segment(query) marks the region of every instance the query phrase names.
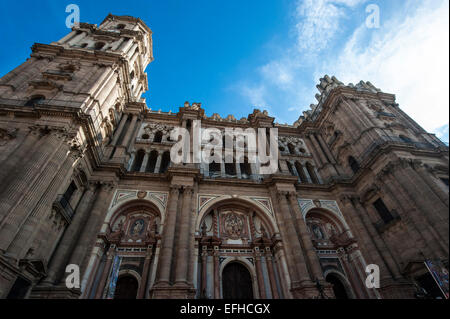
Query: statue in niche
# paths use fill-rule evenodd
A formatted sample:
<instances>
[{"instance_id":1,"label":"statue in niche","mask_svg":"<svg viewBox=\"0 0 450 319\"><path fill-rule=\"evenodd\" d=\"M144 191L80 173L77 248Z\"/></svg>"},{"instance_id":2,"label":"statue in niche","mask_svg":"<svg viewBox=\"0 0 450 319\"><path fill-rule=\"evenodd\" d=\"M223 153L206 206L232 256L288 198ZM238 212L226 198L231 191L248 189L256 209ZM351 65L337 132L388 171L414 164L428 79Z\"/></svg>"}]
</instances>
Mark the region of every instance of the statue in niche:
<instances>
[{"instance_id":1,"label":"statue in niche","mask_svg":"<svg viewBox=\"0 0 450 319\"><path fill-rule=\"evenodd\" d=\"M317 225L313 225L312 228L312 230L315 236L318 240L323 240L324 238L323 232L322 232L321 228Z\"/></svg>"},{"instance_id":2,"label":"statue in niche","mask_svg":"<svg viewBox=\"0 0 450 319\"><path fill-rule=\"evenodd\" d=\"M137 220L136 220L133 225L130 232L131 235L135 235L136 236L141 235L144 229L144 221L141 219Z\"/></svg>"},{"instance_id":3,"label":"statue in niche","mask_svg":"<svg viewBox=\"0 0 450 319\"><path fill-rule=\"evenodd\" d=\"M337 232L335 228L331 223L327 223L326 226L326 228L328 232L330 235L331 236L338 234L337 233Z\"/></svg>"},{"instance_id":4,"label":"statue in niche","mask_svg":"<svg viewBox=\"0 0 450 319\"><path fill-rule=\"evenodd\" d=\"M224 229L226 234L230 236L230 238L235 239L236 239L240 238L243 230L244 222L241 216L237 215L238 214L231 213L226 216L224 220Z\"/></svg>"}]
</instances>

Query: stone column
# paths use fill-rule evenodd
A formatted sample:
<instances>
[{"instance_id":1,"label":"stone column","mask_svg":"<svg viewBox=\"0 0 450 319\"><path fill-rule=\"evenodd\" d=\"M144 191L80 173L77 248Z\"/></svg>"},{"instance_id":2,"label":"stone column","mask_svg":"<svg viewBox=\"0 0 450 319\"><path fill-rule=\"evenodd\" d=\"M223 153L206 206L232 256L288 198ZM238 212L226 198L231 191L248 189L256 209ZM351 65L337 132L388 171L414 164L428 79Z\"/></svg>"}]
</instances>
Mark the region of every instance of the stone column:
<instances>
[{"instance_id":1,"label":"stone column","mask_svg":"<svg viewBox=\"0 0 450 319\"><path fill-rule=\"evenodd\" d=\"M219 248L218 246L214 246L213 252L214 270L214 298L216 299L220 299L220 287L219 268L220 267L219 260Z\"/></svg>"},{"instance_id":2,"label":"stone column","mask_svg":"<svg viewBox=\"0 0 450 319\"><path fill-rule=\"evenodd\" d=\"M365 227L367 233L373 240L378 252L379 252L392 276L395 280L401 278L398 266L394 260L390 252L387 248L368 216L368 212L366 210L362 205L358 198L354 198L353 203L357 209L358 215ZM381 264L380 267L381 270Z\"/></svg>"},{"instance_id":3,"label":"stone column","mask_svg":"<svg viewBox=\"0 0 450 319\"><path fill-rule=\"evenodd\" d=\"M269 276L270 283L272 295L273 300L274 299L279 299L279 295L276 281L275 276L274 270L272 262L272 256L270 250L267 250L266 255L266 263Z\"/></svg>"},{"instance_id":4,"label":"stone column","mask_svg":"<svg viewBox=\"0 0 450 319\"><path fill-rule=\"evenodd\" d=\"M206 297L207 293L207 256L208 258L207 246L201 246L202 250L201 257L202 262L201 277L201 290L200 295L204 298Z\"/></svg>"},{"instance_id":5,"label":"stone column","mask_svg":"<svg viewBox=\"0 0 450 319\"><path fill-rule=\"evenodd\" d=\"M325 163L323 162L318 150L317 151L316 146L313 142L311 136L312 133L307 133L306 137L308 138L312 145L309 145L309 149L314 158L316 163L322 168L323 167Z\"/></svg>"},{"instance_id":6,"label":"stone column","mask_svg":"<svg viewBox=\"0 0 450 319\"><path fill-rule=\"evenodd\" d=\"M162 159L162 153L158 153L158 155L155 167L154 173L159 173Z\"/></svg>"},{"instance_id":7,"label":"stone column","mask_svg":"<svg viewBox=\"0 0 450 319\"><path fill-rule=\"evenodd\" d=\"M89 257L97 238L97 234L100 230L104 218L107 213L107 209L111 201L113 194L114 184L110 182L102 182L96 199L91 211L90 211L88 220L82 230L79 238L80 238L72 255L69 263L79 265L81 274L83 275L88 261L86 257Z\"/></svg>"},{"instance_id":8,"label":"stone column","mask_svg":"<svg viewBox=\"0 0 450 319\"><path fill-rule=\"evenodd\" d=\"M149 155L150 151L148 149L145 153L142 164L141 165L140 172L144 172L146 171L147 163L148 165Z\"/></svg>"},{"instance_id":9,"label":"stone column","mask_svg":"<svg viewBox=\"0 0 450 319\"><path fill-rule=\"evenodd\" d=\"M74 30L72 31L62 38L56 43L61 44L63 44L71 39L71 38L75 36L77 32Z\"/></svg>"},{"instance_id":10,"label":"stone column","mask_svg":"<svg viewBox=\"0 0 450 319\"><path fill-rule=\"evenodd\" d=\"M265 289L264 280L261 263L261 254L258 247L255 247L255 265L257 277L260 299L266 299L266 293Z\"/></svg>"},{"instance_id":11,"label":"stone column","mask_svg":"<svg viewBox=\"0 0 450 319\"><path fill-rule=\"evenodd\" d=\"M305 175L307 179L308 184L309 183L313 183L312 180L311 176L310 176L308 171L306 167L302 165L302 168ZM316 174L317 176L317 173Z\"/></svg>"},{"instance_id":12,"label":"stone column","mask_svg":"<svg viewBox=\"0 0 450 319\"><path fill-rule=\"evenodd\" d=\"M300 245L294 225L292 221L288 203L286 197L289 193L284 191L278 191L278 200L282 217L282 222L279 223L281 233L282 233L283 242L287 250L286 257L291 278L292 286L296 286L305 282L310 283L311 281L306 265L301 245Z\"/></svg>"},{"instance_id":13,"label":"stone column","mask_svg":"<svg viewBox=\"0 0 450 319\"><path fill-rule=\"evenodd\" d=\"M130 158L127 165L127 170L130 171L131 171L136 155L136 151L132 151L131 154Z\"/></svg>"},{"instance_id":14,"label":"stone column","mask_svg":"<svg viewBox=\"0 0 450 319\"><path fill-rule=\"evenodd\" d=\"M118 127L115 132L114 137L111 143L111 145L116 145L126 123L129 115L127 114L123 114L122 118Z\"/></svg>"},{"instance_id":15,"label":"stone column","mask_svg":"<svg viewBox=\"0 0 450 319\"><path fill-rule=\"evenodd\" d=\"M431 168L426 169L426 166L419 162L413 162L413 166L416 171L417 171L419 175L427 184L433 191L441 200L448 208L449 204L449 193L447 190L447 192L442 189L436 184L437 180L432 174Z\"/></svg>"},{"instance_id":16,"label":"stone column","mask_svg":"<svg viewBox=\"0 0 450 319\"><path fill-rule=\"evenodd\" d=\"M108 277L110 273L110 269L115 256L115 251L116 247L115 245L111 245L108 250L107 254L107 258L104 269L103 270L95 296L95 299L102 299L105 288L106 282L107 284Z\"/></svg>"},{"instance_id":17,"label":"stone column","mask_svg":"<svg viewBox=\"0 0 450 319\"><path fill-rule=\"evenodd\" d=\"M295 214L296 219L295 221L297 225L300 234L300 238L303 244L302 245L306 252L307 259L309 262L314 278L319 280L324 281L323 274L317 254L310 237L308 230L298 203L297 196L294 192L288 194L289 200Z\"/></svg>"},{"instance_id":18,"label":"stone column","mask_svg":"<svg viewBox=\"0 0 450 319\"><path fill-rule=\"evenodd\" d=\"M80 41L86 36L86 32L82 32L79 34L70 41L67 43L71 46L75 45L76 44Z\"/></svg>"},{"instance_id":19,"label":"stone column","mask_svg":"<svg viewBox=\"0 0 450 319\"><path fill-rule=\"evenodd\" d=\"M89 211L91 211L98 184L93 183L89 183L85 192L78 206L75 211L72 221L66 229L48 265L48 275L44 282L51 284L55 282L59 278L58 274L64 273L66 265L68 264L70 256L72 253L80 237L81 232L85 228L89 215Z\"/></svg>"},{"instance_id":20,"label":"stone column","mask_svg":"<svg viewBox=\"0 0 450 319\"><path fill-rule=\"evenodd\" d=\"M191 283L187 283L187 272L189 256L190 230L191 204L192 199L193 191L192 187L188 187L184 189L183 194L182 209L180 218L179 229L179 237L177 247L177 252L175 262L175 283L183 285L189 284Z\"/></svg>"},{"instance_id":21,"label":"stone column","mask_svg":"<svg viewBox=\"0 0 450 319\"><path fill-rule=\"evenodd\" d=\"M45 233L48 225L47 220L43 220L51 211L53 202L57 192L66 177L69 173L75 161L82 155L78 150L74 150L68 153L68 146L63 145L51 160L39 178L33 186L33 193L29 194L18 207L18 211L25 211L29 212L26 221L21 226L19 231L7 251L12 255L20 257L26 254L24 250L28 249L30 242L34 241L36 234L40 232ZM40 255L47 258L46 254L52 252L43 252L42 250ZM42 247L43 250L48 247Z\"/></svg>"},{"instance_id":22,"label":"stone column","mask_svg":"<svg viewBox=\"0 0 450 319\"><path fill-rule=\"evenodd\" d=\"M341 247L337 249L338 255L348 279L352 288L358 299L363 299L370 298L369 294L368 293L365 289L361 289L361 285L357 285L355 284L355 280L359 283L361 282L361 278L354 278L355 276L354 272L351 266L350 265L349 257L344 248L342 247Z\"/></svg>"},{"instance_id":23,"label":"stone column","mask_svg":"<svg viewBox=\"0 0 450 319\"><path fill-rule=\"evenodd\" d=\"M123 146L128 147L129 144L135 129L135 126L138 119L138 115L134 114L132 116L132 120L127 132L121 144Z\"/></svg>"},{"instance_id":24,"label":"stone column","mask_svg":"<svg viewBox=\"0 0 450 319\"><path fill-rule=\"evenodd\" d=\"M30 147L26 150L21 146L10 156L12 161L6 160L2 167L0 178L2 182L0 185L0 230L5 226L5 222L9 226L13 219L17 219L24 214L11 216L12 208L18 204L20 199L24 196L29 188L45 166L45 164L59 148L62 142L60 139L61 136L58 130L51 131L50 129L40 128L34 128L34 130L22 145ZM17 158L27 159L17 164ZM5 220L7 215L9 220ZM35 143L31 145L28 143Z\"/></svg>"},{"instance_id":25,"label":"stone column","mask_svg":"<svg viewBox=\"0 0 450 319\"><path fill-rule=\"evenodd\" d=\"M52 171L46 170L49 163L54 156L58 157L58 162L51 165L60 165L63 156L61 146L62 142L61 135L57 132L52 132L38 151L36 149L30 159L30 165L24 165L24 174L16 170L11 171L16 175L7 177L3 182L6 186L0 197L0 212L7 212L7 214L0 223L0 249L5 250L29 213L31 208L15 210L21 203L30 206L35 203L45 190L42 188L48 186L41 184L51 183L50 179L54 173L55 167ZM37 183L39 191L27 193L34 184ZM33 203L29 202L33 199Z\"/></svg>"},{"instance_id":26,"label":"stone column","mask_svg":"<svg viewBox=\"0 0 450 319\"><path fill-rule=\"evenodd\" d=\"M152 245L148 246L146 257L144 263L142 276L141 281L141 283L138 294L137 299L144 299L146 291L148 274L149 272L149 267L152 255L153 246Z\"/></svg>"},{"instance_id":27,"label":"stone column","mask_svg":"<svg viewBox=\"0 0 450 319\"><path fill-rule=\"evenodd\" d=\"M331 163L335 164L336 162L333 156L328 148L328 147L323 138L321 134L318 134L317 137L317 139L325 153Z\"/></svg>"},{"instance_id":28,"label":"stone column","mask_svg":"<svg viewBox=\"0 0 450 319\"><path fill-rule=\"evenodd\" d=\"M180 186L171 185L170 193L167 211L164 223L161 252L159 264L159 273L157 274L157 278L156 285L168 285L169 283L171 270L173 247L174 249L175 235L175 231L178 203L180 191Z\"/></svg>"},{"instance_id":29,"label":"stone column","mask_svg":"<svg viewBox=\"0 0 450 319\"><path fill-rule=\"evenodd\" d=\"M419 256L428 250L435 253L440 249L430 248L436 244L437 244L427 226L427 223L423 220L423 216L417 213L416 208L410 205L410 200L402 193L402 188L395 179L395 177L383 174L387 172L382 170L382 173L378 175L379 186L381 195L384 201L399 210L399 214L404 224L408 227L408 231L411 241L408 249L404 249L401 255L405 254L407 256L415 255ZM434 258L438 256L433 256Z\"/></svg>"},{"instance_id":30,"label":"stone column","mask_svg":"<svg viewBox=\"0 0 450 319\"><path fill-rule=\"evenodd\" d=\"M320 158L320 160L322 163L322 165L324 165L329 162L328 161L319 144L314 134L310 133L308 136L313 144L316 151Z\"/></svg>"},{"instance_id":31,"label":"stone column","mask_svg":"<svg viewBox=\"0 0 450 319\"><path fill-rule=\"evenodd\" d=\"M426 183L423 183L411 166L411 162L404 160L400 160L400 166L404 170L394 169L393 174L411 198L422 211L424 216L428 219L429 223L438 231L439 235L448 248L449 240L448 233L449 235L448 223L449 209L434 193L428 186ZM420 200L417 199L420 195Z\"/></svg>"},{"instance_id":32,"label":"stone column","mask_svg":"<svg viewBox=\"0 0 450 319\"><path fill-rule=\"evenodd\" d=\"M401 172L399 173L397 167L386 168L384 172L393 175L387 177L385 180L389 187L395 190L396 194L402 198L404 203L403 205L409 207L408 212L408 217L410 217L414 224L423 235L426 240L426 243L432 246L435 253L436 252L440 251L448 255L448 236L445 238L437 231L441 222L429 214L423 214L420 212L426 212L428 207L422 205L422 201L418 201L407 188L406 184L411 182ZM418 207L420 211L416 211ZM416 205L411 205L412 202ZM448 234L448 228L446 233ZM431 235L428 235L430 231Z\"/></svg>"}]
</instances>

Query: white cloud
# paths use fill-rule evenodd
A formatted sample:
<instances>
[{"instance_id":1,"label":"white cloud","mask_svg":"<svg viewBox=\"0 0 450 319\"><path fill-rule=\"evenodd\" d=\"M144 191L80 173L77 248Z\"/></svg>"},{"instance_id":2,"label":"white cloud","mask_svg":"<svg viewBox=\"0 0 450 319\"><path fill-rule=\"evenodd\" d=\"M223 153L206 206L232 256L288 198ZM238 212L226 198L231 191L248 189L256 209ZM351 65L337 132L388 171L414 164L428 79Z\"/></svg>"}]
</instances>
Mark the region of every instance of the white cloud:
<instances>
[{"instance_id":1,"label":"white cloud","mask_svg":"<svg viewBox=\"0 0 450 319\"><path fill-rule=\"evenodd\" d=\"M298 38L298 50L302 53L308 55L313 55L326 48L334 38L339 29L339 25L341 18L346 16L346 11L349 7L353 7L361 3L365 2L365 0L306 0L304 1L299 1L297 5L297 16L298 22L296 26Z\"/></svg>"},{"instance_id":2,"label":"white cloud","mask_svg":"<svg viewBox=\"0 0 450 319\"><path fill-rule=\"evenodd\" d=\"M240 86L241 90L241 94L247 97L252 105L252 106L259 107L267 107L268 105L264 97L266 93L265 91L265 87L263 86L251 87L245 84Z\"/></svg>"},{"instance_id":3,"label":"white cloud","mask_svg":"<svg viewBox=\"0 0 450 319\"><path fill-rule=\"evenodd\" d=\"M402 21L398 19L386 22L381 29L374 31L362 26L355 32L336 61L325 63L318 72L331 72L344 82L356 82L362 79L370 81L385 92L394 93L401 108L427 130L434 132L440 127L448 123L449 109L449 13L448 1L425 1L413 14ZM371 37L367 46L361 47L360 43L368 38Z\"/></svg>"},{"instance_id":4,"label":"white cloud","mask_svg":"<svg viewBox=\"0 0 450 319\"><path fill-rule=\"evenodd\" d=\"M361 26L349 34L339 34L353 10L364 10L366 0L306 0L296 2L295 20L292 27L295 33L295 41L289 46L280 48L279 52L285 52L284 56L270 60L256 70L260 77L256 85L249 81L243 81L248 84L240 86L240 93L249 99L253 105L267 106L267 101L272 102L276 113L270 113L277 117L291 117L291 122L295 121L310 103L315 103L314 96L317 92L312 76L316 81L325 74L334 75L340 80L346 83L355 83L361 80L370 81L385 92L396 94L400 107L427 130L435 133L445 140L448 135L443 128L448 123L449 109L449 5L447 0L409 0L396 7L397 11L385 12L381 10L381 29L368 29L365 25L365 21L360 21ZM341 49L329 50L335 43L343 42Z\"/></svg>"}]
</instances>

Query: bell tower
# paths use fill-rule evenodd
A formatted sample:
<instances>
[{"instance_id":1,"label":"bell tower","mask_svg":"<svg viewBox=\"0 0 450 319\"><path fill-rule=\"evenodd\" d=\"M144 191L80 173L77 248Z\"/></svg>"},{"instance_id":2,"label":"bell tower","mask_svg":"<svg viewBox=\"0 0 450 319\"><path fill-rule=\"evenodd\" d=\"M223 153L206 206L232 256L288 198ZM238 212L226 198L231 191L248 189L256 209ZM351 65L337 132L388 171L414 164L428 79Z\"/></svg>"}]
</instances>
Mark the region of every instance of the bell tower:
<instances>
[{"instance_id":1,"label":"bell tower","mask_svg":"<svg viewBox=\"0 0 450 319\"><path fill-rule=\"evenodd\" d=\"M153 60L152 45L152 31L140 18L110 15L99 26L82 22L59 41L48 44L34 43L29 59L0 79L0 132L2 137L0 145L0 181L0 267L9 273L0 279L0 298L6 296L7 291L13 291L12 295L28 291L44 278L52 282L59 282L56 266L70 259L81 266L81 271L85 271L87 247L81 245L77 253L67 248L61 253L56 253L56 242L70 240L62 237L68 227L81 227L82 223L74 218L88 218L91 200L85 198L89 193L92 198L104 196L105 201L109 201L117 179L115 171L109 170L100 177L96 175L95 170L107 164L112 143L120 125L146 108L142 95L148 88L146 68ZM97 216L93 215L94 220L87 221L90 227L97 227ZM113 168L118 171L125 160ZM76 236L82 229L78 229L70 236ZM47 239L41 238L44 232Z\"/></svg>"}]
</instances>

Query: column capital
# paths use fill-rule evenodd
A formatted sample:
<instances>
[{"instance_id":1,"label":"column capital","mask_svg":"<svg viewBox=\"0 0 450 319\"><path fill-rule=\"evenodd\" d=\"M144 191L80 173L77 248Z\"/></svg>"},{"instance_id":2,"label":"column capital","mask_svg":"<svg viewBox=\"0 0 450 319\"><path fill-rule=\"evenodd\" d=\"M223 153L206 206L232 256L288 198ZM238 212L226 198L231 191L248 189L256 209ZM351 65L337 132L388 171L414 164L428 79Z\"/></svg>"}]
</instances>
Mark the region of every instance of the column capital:
<instances>
[{"instance_id":1,"label":"column capital","mask_svg":"<svg viewBox=\"0 0 450 319\"><path fill-rule=\"evenodd\" d=\"M179 194L182 188L182 186L180 185L170 185L170 194Z\"/></svg>"},{"instance_id":2,"label":"column capital","mask_svg":"<svg viewBox=\"0 0 450 319\"><path fill-rule=\"evenodd\" d=\"M288 191L287 194L288 198L291 200L297 201L298 197L297 192L293 191Z\"/></svg>"},{"instance_id":3,"label":"column capital","mask_svg":"<svg viewBox=\"0 0 450 319\"><path fill-rule=\"evenodd\" d=\"M183 189L183 193L187 196L189 196L193 194L194 190L195 189L191 186L184 186Z\"/></svg>"}]
</instances>

